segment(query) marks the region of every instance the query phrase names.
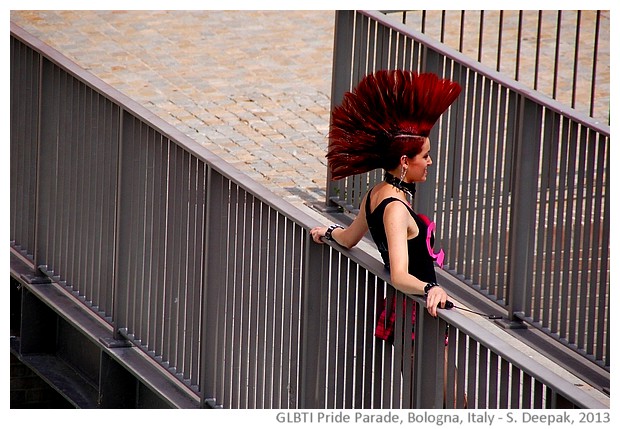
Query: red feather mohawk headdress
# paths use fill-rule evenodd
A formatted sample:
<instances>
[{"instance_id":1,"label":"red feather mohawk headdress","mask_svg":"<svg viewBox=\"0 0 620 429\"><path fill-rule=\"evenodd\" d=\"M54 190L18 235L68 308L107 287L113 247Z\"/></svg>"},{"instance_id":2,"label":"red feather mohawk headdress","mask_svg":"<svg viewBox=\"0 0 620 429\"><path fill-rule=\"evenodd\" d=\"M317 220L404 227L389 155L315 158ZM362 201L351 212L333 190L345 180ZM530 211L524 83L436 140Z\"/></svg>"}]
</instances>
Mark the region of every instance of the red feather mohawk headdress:
<instances>
[{"instance_id":1,"label":"red feather mohawk headdress","mask_svg":"<svg viewBox=\"0 0 620 429\"><path fill-rule=\"evenodd\" d=\"M461 88L459 84L430 73L419 74L402 70L382 70L366 76L351 93L347 91L341 104L333 110L329 136L328 164L334 180L380 168L393 168L396 161L403 155L413 156L418 153L425 139L440 116L459 95ZM412 154L412 147L417 145Z\"/></svg>"}]
</instances>

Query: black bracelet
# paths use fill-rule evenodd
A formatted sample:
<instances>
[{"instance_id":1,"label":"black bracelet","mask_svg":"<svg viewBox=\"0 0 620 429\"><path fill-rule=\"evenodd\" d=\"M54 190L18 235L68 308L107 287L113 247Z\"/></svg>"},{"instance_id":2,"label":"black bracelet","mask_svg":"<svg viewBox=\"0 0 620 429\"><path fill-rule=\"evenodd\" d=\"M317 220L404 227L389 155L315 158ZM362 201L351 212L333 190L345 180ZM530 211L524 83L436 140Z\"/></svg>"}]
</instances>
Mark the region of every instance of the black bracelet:
<instances>
[{"instance_id":1,"label":"black bracelet","mask_svg":"<svg viewBox=\"0 0 620 429\"><path fill-rule=\"evenodd\" d=\"M425 287L424 288L424 294L427 295L430 290L431 289L436 286L440 286L437 283L433 282L431 283L427 283Z\"/></svg>"},{"instance_id":2,"label":"black bracelet","mask_svg":"<svg viewBox=\"0 0 620 429\"><path fill-rule=\"evenodd\" d=\"M334 241L334 239L332 236L333 231L338 228L344 229L344 227L338 224L331 224L327 229L324 236L327 240Z\"/></svg>"}]
</instances>

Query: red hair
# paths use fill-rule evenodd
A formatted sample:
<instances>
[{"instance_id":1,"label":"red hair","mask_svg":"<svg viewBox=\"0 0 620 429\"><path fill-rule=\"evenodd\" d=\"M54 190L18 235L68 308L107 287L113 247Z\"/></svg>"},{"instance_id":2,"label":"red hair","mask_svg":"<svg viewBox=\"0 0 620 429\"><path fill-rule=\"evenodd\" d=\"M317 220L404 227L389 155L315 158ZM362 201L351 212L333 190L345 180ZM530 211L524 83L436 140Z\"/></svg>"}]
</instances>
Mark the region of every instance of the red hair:
<instances>
[{"instance_id":1,"label":"red hair","mask_svg":"<svg viewBox=\"0 0 620 429\"><path fill-rule=\"evenodd\" d=\"M353 91L345 94L342 103L333 110L329 135L328 164L334 180L380 168L390 169L396 166L401 155L414 156L419 153L433 126L441 115L459 95L461 88L459 84L430 73L419 74L402 70L382 70L366 76Z\"/></svg>"}]
</instances>

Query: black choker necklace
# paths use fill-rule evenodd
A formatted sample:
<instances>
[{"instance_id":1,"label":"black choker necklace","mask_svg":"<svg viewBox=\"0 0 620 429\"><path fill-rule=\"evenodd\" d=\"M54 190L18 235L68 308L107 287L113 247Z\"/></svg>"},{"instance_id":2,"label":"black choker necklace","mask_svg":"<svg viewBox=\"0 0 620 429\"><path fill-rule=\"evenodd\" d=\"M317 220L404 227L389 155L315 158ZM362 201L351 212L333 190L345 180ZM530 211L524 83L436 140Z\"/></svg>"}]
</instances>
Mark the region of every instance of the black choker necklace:
<instances>
[{"instance_id":1,"label":"black choker necklace","mask_svg":"<svg viewBox=\"0 0 620 429\"><path fill-rule=\"evenodd\" d=\"M384 181L403 191L407 194L413 199L414 195L415 195L416 189L415 183L407 183L402 181L386 171L384 177Z\"/></svg>"}]
</instances>

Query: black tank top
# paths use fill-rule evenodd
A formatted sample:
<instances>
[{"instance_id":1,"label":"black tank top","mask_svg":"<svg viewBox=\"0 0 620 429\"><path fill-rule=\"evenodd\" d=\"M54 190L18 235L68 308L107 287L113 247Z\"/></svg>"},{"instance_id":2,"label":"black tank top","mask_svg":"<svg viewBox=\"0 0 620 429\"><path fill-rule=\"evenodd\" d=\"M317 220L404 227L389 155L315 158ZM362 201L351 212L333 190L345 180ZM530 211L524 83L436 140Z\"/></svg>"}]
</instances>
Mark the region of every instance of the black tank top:
<instances>
[{"instance_id":1,"label":"black tank top","mask_svg":"<svg viewBox=\"0 0 620 429\"><path fill-rule=\"evenodd\" d=\"M384 212L387 205L395 201L399 202L405 205L416 223L419 230L418 236L408 240L408 272L420 280L426 282L436 282L436 276L434 268L434 260L429 253L426 242L427 230L427 224L403 201L394 197L390 197L383 199L371 214L370 208L370 199L371 189L366 199L366 219L373 239L383 259L386 269L390 270L388 249L387 242L387 238L383 221Z\"/></svg>"}]
</instances>

